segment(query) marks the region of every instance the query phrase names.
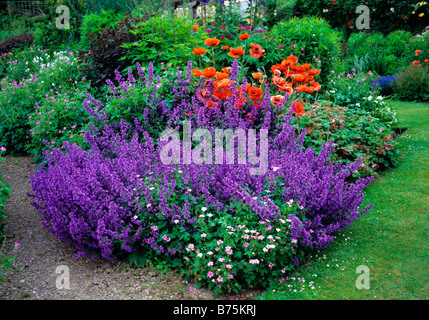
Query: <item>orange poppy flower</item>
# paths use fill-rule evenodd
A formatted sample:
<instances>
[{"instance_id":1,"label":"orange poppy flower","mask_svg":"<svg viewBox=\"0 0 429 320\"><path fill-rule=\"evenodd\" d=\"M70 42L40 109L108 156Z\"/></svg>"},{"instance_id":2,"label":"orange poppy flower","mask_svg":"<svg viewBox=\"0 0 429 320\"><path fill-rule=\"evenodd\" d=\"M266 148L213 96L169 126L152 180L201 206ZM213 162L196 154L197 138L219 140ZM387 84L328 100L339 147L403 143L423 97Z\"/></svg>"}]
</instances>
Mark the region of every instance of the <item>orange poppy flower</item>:
<instances>
[{"instance_id":1,"label":"orange poppy flower","mask_svg":"<svg viewBox=\"0 0 429 320\"><path fill-rule=\"evenodd\" d=\"M427 63L429 62L429 59L425 59L424 62Z\"/></svg>"},{"instance_id":2,"label":"orange poppy flower","mask_svg":"<svg viewBox=\"0 0 429 320\"><path fill-rule=\"evenodd\" d=\"M231 70L231 67L224 67L226 68L222 68L222 72L229 74Z\"/></svg>"},{"instance_id":3,"label":"orange poppy flower","mask_svg":"<svg viewBox=\"0 0 429 320\"><path fill-rule=\"evenodd\" d=\"M223 50L228 50L229 48L229 46L227 45L225 45L220 48Z\"/></svg>"},{"instance_id":4,"label":"orange poppy flower","mask_svg":"<svg viewBox=\"0 0 429 320\"><path fill-rule=\"evenodd\" d=\"M280 77L281 73L281 71L277 69L274 69L273 72L275 77Z\"/></svg>"},{"instance_id":5,"label":"orange poppy flower","mask_svg":"<svg viewBox=\"0 0 429 320\"><path fill-rule=\"evenodd\" d=\"M290 96L292 95L294 91L292 87L286 86L285 89L286 93Z\"/></svg>"},{"instance_id":6,"label":"orange poppy flower","mask_svg":"<svg viewBox=\"0 0 429 320\"><path fill-rule=\"evenodd\" d=\"M310 85L314 87L315 89L315 91L319 91L321 88L321 86L318 82L314 81L310 81Z\"/></svg>"},{"instance_id":7,"label":"orange poppy flower","mask_svg":"<svg viewBox=\"0 0 429 320\"><path fill-rule=\"evenodd\" d=\"M294 89L298 92L307 92L308 90L308 88L307 87L303 85L300 85Z\"/></svg>"},{"instance_id":8,"label":"orange poppy flower","mask_svg":"<svg viewBox=\"0 0 429 320\"><path fill-rule=\"evenodd\" d=\"M199 77L203 74L203 71L199 69L194 68L194 69L191 70L191 72L194 76Z\"/></svg>"},{"instance_id":9,"label":"orange poppy flower","mask_svg":"<svg viewBox=\"0 0 429 320\"><path fill-rule=\"evenodd\" d=\"M194 54L192 55L201 55L205 53L206 53L206 49L202 47L198 47L200 48L194 48L192 53Z\"/></svg>"},{"instance_id":10,"label":"orange poppy flower","mask_svg":"<svg viewBox=\"0 0 429 320\"><path fill-rule=\"evenodd\" d=\"M209 79L215 77L216 73L216 69L214 67L210 67L205 69L204 70L202 76L205 78Z\"/></svg>"},{"instance_id":11,"label":"orange poppy flower","mask_svg":"<svg viewBox=\"0 0 429 320\"><path fill-rule=\"evenodd\" d=\"M314 68L313 68L309 70L308 69L308 74L311 75L319 75L320 73L320 71Z\"/></svg>"},{"instance_id":12,"label":"orange poppy flower","mask_svg":"<svg viewBox=\"0 0 429 320\"><path fill-rule=\"evenodd\" d=\"M207 105L206 105L208 109L211 109L217 106L218 104L218 103L211 100L209 100L208 102L207 100Z\"/></svg>"},{"instance_id":13,"label":"orange poppy flower","mask_svg":"<svg viewBox=\"0 0 429 320\"><path fill-rule=\"evenodd\" d=\"M300 116L302 116L304 113L304 108L302 103L298 101L294 101L292 104L292 105L294 108L294 113Z\"/></svg>"},{"instance_id":14,"label":"orange poppy flower","mask_svg":"<svg viewBox=\"0 0 429 320\"><path fill-rule=\"evenodd\" d=\"M306 78L301 74L297 74L293 76L293 81L296 82L301 82Z\"/></svg>"},{"instance_id":15,"label":"orange poppy flower","mask_svg":"<svg viewBox=\"0 0 429 320\"><path fill-rule=\"evenodd\" d=\"M295 65L298 60L298 58L292 55L287 58L288 59L292 60Z\"/></svg>"},{"instance_id":16,"label":"orange poppy flower","mask_svg":"<svg viewBox=\"0 0 429 320\"><path fill-rule=\"evenodd\" d=\"M262 102L260 101L255 101L253 104L253 105L255 108L259 108L262 107Z\"/></svg>"},{"instance_id":17,"label":"orange poppy flower","mask_svg":"<svg viewBox=\"0 0 429 320\"><path fill-rule=\"evenodd\" d=\"M258 72L256 73L252 73L252 77L256 80L261 80L259 79L263 78L263 74Z\"/></svg>"},{"instance_id":18,"label":"orange poppy flower","mask_svg":"<svg viewBox=\"0 0 429 320\"><path fill-rule=\"evenodd\" d=\"M218 72L216 72L216 79L218 80L227 79L228 77L228 73Z\"/></svg>"},{"instance_id":19,"label":"orange poppy flower","mask_svg":"<svg viewBox=\"0 0 429 320\"><path fill-rule=\"evenodd\" d=\"M270 99L273 104L273 105L277 107L281 102L283 102L284 97L280 95L276 95L278 96L272 96Z\"/></svg>"},{"instance_id":20,"label":"orange poppy flower","mask_svg":"<svg viewBox=\"0 0 429 320\"><path fill-rule=\"evenodd\" d=\"M214 83L215 88L220 89L228 88L228 85L234 81L229 80L225 78L226 79L221 79L215 82Z\"/></svg>"},{"instance_id":21,"label":"orange poppy flower","mask_svg":"<svg viewBox=\"0 0 429 320\"><path fill-rule=\"evenodd\" d=\"M285 79L280 77L273 77L272 79L272 83L278 87L281 92L284 92L288 86L292 86L291 85L290 83L286 83Z\"/></svg>"},{"instance_id":22,"label":"orange poppy flower","mask_svg":"<svg viewBox=\"0 0 429 320\"><path fill-rule=\"evenodd\" d=\"M248 91L249 96L251 100L258 100L262 98L263 94L261 89L257 87L250 87L250 89Z\"/></svg>"},{"instance_id":23,"label":"orange poppy flower","mask_svg":"<svg viewBox=\"0 0 429 320\"><path fill-rule=\"evenodd\" d=\"M197 25L193 25L192 28L193 26L193 31L198 31L199 30L199 26Z\"/></svg>"},{"instance_id":24,"label":"orange poppy flower","mask_svg":"<svg viewBox=\"0 0 429 320\"><path fill-rule=\"evenodd\" d=\"M245 40L248 39L250 35L246 33L242 34L239 36L240 41L241 40Z\"/></svg>"},{"instance_id":25,"label":"orange poppy flower","mask_svg":"<svg viewBox=\"0 0 429 320\"><path fill-rule=\"evenodd\" d=\"M239 48L230 48L230 53L229 51L228 56L235 58L239 58L240 55L244 55L245 51L243 50L241 46L237 47Z\"/></svg>"},{"instance_id":26,"label":"orange poppy flower","mask_svg":"<svg viewBox=\"0 0 429 320\"><path fill-rule=\"evenodd\" d=\"M415 50L415 55L418 56L421 52L421 50Z\"/></svg>"},{"instance_id":27,"label":"orange poppy flower","mask_svg":"<svg viewBox=\"0 0 429 320\"><path fill-rule=\"evenodd\" d=\"M420 61L414 61L412 62L413 66L417 66L420 65Z\"/></svg>"},{"instance_id":28,"label":"orange poppy flower","mask_svg":"<svg viewBox=\"0 0 429 320\"><path fill-rule=\"evenodd\" d=\"M215 37L213 38L209 38L205 39L204 43L208 46L215 46L219 45L220 41L220 40Z\"/></svg>"},{"instance_id":29,"label":"orange poppy flower","mask_svg":"<svg viewBox=\"0 0 429 320\"><path fill-rule=\"evenodd\" d=\"M265 50L261 49L263 48L259 45L260 44L256 45L253 43L251 43L252 50L251 48L249 51L250 55L254 58L255 58L259 59L265 51Z\"/></svg>"},{"instance_id":30,"label":"orange poppy flower","mask_svg":"<svg viewBox=\"0 0 429 320\"><path fill-rule=\"evenodd\" d=\"M316 89L312 86L309 86L307 90L308 93L310 94L314 92L315 90Z\"/></svg>"},{"instance_id":31,"label":"orange poppy flower","mask_svg":"<svg viewBox=\"0 0 429 320\"><path fill-rule=\"evenodd\" d=\"M307 64L309 63L305 64L302 65L305 70L309 70L311 66L311 64Z\"/></svg>"}]
</instances>

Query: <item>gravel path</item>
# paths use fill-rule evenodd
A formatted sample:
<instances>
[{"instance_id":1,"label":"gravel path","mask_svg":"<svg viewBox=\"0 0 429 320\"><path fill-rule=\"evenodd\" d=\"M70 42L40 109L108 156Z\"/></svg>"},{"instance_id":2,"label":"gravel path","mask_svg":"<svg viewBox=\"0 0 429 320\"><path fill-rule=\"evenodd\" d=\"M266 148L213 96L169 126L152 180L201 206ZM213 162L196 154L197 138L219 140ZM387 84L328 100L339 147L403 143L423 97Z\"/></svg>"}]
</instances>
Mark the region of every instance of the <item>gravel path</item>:
<instances>
[{"instance_id":1,"label":"gravel path","mask_svg":"<svg viewBox=\"0 0 429 320\"><path fill-rule=\"evenodd\" d=\"M126 262L110 261L102 259L92 260L85 258L73 258L77 251L69 245L62 242L43 227L40 222L43 217L30 204L30 199L25 193L32 193L29 177L34 171L36 166L32 164L29 157L6 157L6 163L0 165L0 172L5 182L11 186L12 196L7 203L5 211L7 217L8 227L5 231L6 237L5 253L13 255L15 259L12 267L5 273L7 281L0 286L0 300L18 300L23 299L38 300L160 300L213 299L213 294L208 290L195 288L192 284L188 283L172 272L162 273L148 268L131 268ZM63 275L64 271L56 270L60 266L68 267L70 279L69 289L56 287L57 278ZM238 297L218 297L222 299L253 298L257 293L250 292ZM21 245L15 249L15 242Z\"/></svg>"}]
</instances>

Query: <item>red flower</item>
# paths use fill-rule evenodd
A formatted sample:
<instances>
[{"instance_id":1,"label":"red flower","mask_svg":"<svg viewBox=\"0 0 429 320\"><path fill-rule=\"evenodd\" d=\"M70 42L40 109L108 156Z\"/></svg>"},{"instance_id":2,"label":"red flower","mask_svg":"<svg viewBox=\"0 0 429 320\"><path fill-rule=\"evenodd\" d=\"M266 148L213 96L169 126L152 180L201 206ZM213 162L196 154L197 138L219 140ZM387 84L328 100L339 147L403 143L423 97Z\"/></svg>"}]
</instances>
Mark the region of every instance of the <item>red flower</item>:
<instances>
[{"instance_id":1,"label":"red flower","mask_svg":"<svg viewBox=\"0 0 429 320\"><path fill-rule=\"evenodd\" d=\"M258 100L262 98L263 94L263 93L261 89L257 87L251 87L248 92L251 100Z\"/></svg>"},{"instance_id":2,"label":"red flower","mask_svg":"<svg viewBox=\"0 0 429 320\"><path fill-rule=\"evenodd\" d=\"M405 21L407 18L405 15L402 19Z\"/></svg>"},{"instance_id":3,"label":"red flower","mask_svg":"<svg viewBox=\"0 0 429 320\"><path fill-rule=\"evenodd\" d=\"M261 49L263 48L259 45L260 44L256 45L253 43L251 43L252 50L251 48L249 51L250 55L254 58L260 58L265 51L265 50Z\"/></svg>"},{"instance_id":4,"label":"red flower","mask_svg":"<svg viewBox=\"0 0 429 320\"><path fill-rule=\"evenodd\" d=\"M304 111L303 104L301 102L297 102L295 100L292 104L294 108L294 113L300 116L303 115L304 115Z\"/></svg>"}]
</instances>

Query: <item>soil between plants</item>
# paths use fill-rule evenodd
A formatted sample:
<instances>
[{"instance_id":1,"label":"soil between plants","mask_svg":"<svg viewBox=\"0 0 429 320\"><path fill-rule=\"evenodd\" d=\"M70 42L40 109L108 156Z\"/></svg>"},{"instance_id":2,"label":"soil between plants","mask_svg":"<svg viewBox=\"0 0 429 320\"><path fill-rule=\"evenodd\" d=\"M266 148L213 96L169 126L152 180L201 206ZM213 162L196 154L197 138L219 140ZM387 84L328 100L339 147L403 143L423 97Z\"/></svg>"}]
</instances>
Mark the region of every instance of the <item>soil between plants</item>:
<instances>
[{"instance_id":1,"label":"soil between plants","mask_svg":"<svg viewBox=\"0 0 429 320\"><path fill-rule=\"evenodd\" d=\"M0 288L0 300L158 300L179 300L252 299L261 293L252 291L236 296L223 296L215 297L209 289L198 289L192 284L183 279L174 271L160 272L149 267L139 268L134 268L124 261L111 261L103 259L73 258L78 253L75 248L61 241L41 225L42 215L30 204L31 200L26 193L33 193L29 178L35 171L36 165L32 163L30 157L6 157L6 162L0 165L0 173L3 177L4 182L10 184L12 195L6 204L5 211L8 226L5 230L6 241L3 252L8 256L14 256L14 261L11 268L4 275L4 281ZM69 271L69 288L57 288L57 278L65 275L63 270L56 270L60 266L67 266ZM58 279L60 285L65 283ZM19 243L19 248L14 244Z\"/></svg>"}]
</instances>

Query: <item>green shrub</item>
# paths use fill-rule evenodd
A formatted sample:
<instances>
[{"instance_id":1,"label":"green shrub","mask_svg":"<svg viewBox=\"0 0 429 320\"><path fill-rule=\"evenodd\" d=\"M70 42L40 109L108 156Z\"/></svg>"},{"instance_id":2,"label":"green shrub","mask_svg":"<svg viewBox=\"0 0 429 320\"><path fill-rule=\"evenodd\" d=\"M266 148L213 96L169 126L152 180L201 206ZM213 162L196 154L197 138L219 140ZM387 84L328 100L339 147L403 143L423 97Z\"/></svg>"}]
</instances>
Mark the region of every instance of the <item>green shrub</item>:
<instances>
[{"instance_id":1,"label":"green shrub","mask_svg":"<svg viewBox=\"0 0 429 320\"><path fill-rule=\"evenodd\" d=\"M295 268L294 260L300 255L297 242L292 240L289 223L290 214L299 215L297 205L292 202L276 203L282 216L273 221L266 220L262 221L249 207L238 200L233 200L230 206L232 212L211 212L210 208L204 208L198 218L197 223L200 227L197 233L193 235L186 249L184 274L191 279L195 279L197 287L205 286L217 293L227 292L232 293L238 293L243 290L251 288L255 289L264 288L271 282L280 278ZM282 192L279 185L273 193ZM274 193L272 199L276 199Z\"/></svg>"},{"instance_id":2,"label":"green shrub","mask_svg":"<svg viewBox=\"0 0 429 320\"><path fill-rule=\"evenodd\" d=\"M34 113L41 112L38 110L42 105L42 101L55 101L59 99L58 95L60 92L62 99L72 99L75 91L85 95L86 89L79 92L79 89L89 88L83 79L81 64L79 64L75 54L71 51L63 52L55 52L51 54L39 48L32 47L20 53L21 59L16 59L16 64L10 64L7 74L17 75L14 78L6 77L1 82L2 91L0 93L0 145L5 146L10 154L17 155L26 153L26 145L29 141L31 128L29 121Z\"/></svg>"},{"instance_id":3,"label":"green shrub","mask_svg":"<svg viewBox=\"0 0 429 320\"><path fill-rule=\"evenodd\" d=\"M4 230L6 226L6 217L4 213L4 209L6 201L10 198L11 192L10 186L4 183L1 174L0 176L0 285L2 282L2 276L3 270L7 271L13 259L12 257L8 257L3 254L3 249L5 237L4 234ZM0 145L0 156L1 156L5 149L4 147ZM1 165L4 159L0 157L0 162Z\"/></svg>"},{"instance_id":4,"label":"green shrub","mask_svg":"<svg viewBox=\"0 0 429 320\"><path fill-rule=\"evenodd\" d=\"M394 139L395 134L391 126L381 121L363 109L356 106L342 107L328 101L305 106L307 115L299 119L295 118L295 127L300 128L306 127L306 133L304 145L307 147L314 147L318 153L323 145L332 139L334 140L335 149L330 159L335 162L342 161L346 163L350 163L356 161L360 156L363 160L361 165L357 172L353 173L353 178L359 178L372 175L376 175L381 170L397 165L400 155L396 148L396 143Z\"/></svg>"},{"instance_id":5,"label":"green shrub","mask_svg":"<svg viewBox=\"0 0 429 320\"><path fill-rule=\"evenodd\" d=\"M39 23L35 23L36 28L34 33L35 37L34 42L44 48L51 48L56 49L66 43L71 43L80 40L80 29L82 13L85 12L86 6L85 1L79 0L46 0L45 5L46 3L47 9L43 21ZM70 19L70 24L68 29L65 28L61 29L57 28L56 21L59 16L56 12L56 8L61 5L65 5L69 7Z\"/></svg>"},{"instance_id":6,"label":"green shrub","mask_svg":"<svg viewBox=\"0 0 429 320\"><path fill-rule=\"evenodd\" d=\"M6 37L5 39L0 42L0 57L4 54L6 54L10 52L14 49L21 49L24 47L28 46L33 43L34 39L34 35L30 33L22 33L22 34L11 36Z\"/></svg>"},{"instance_id":7,"label":"green shrub","mask_svg":"<svg viewBox=\"0 0 429 320\"><path fill-rule=\"evenodd\" d=\"M378 31L386 34L399 29L415 32L423 28L427 25L427 18L429 6L426 4L417 6L418 3L424 3L417 0L413 1L407 0L390 1L382 0L368 0L364 1L358 0L298 0L296 3L296 9L301 14L305 16L313 15L314 16L320 16L325 19L333 26L345 30L349 33L357 31L356 20L360 14L355 12L357 7L361 5L366 5L370 10L370 29L374 31ZM425 15L419 16L422 12Z\"/></svg>"},{"instance_id":8,"label":"green shrub","mask_svg":"<svg viewBox=\"0 0 429 320\"><path fill-rule=\"evenodd\" d=\"M412 37L412 35L410 32L402 30L397 30L390 33L385 37L387 50L388 50L390 54L392 54L398 58L403 56L404 54L404 49L405 47L409 42Z\"/></svg>"},{"instance_id":9,"label":"green shrub","mask_svg":"<svg viewBox=\"0 0 429 320\"><path fill-rule=\"evenodd\" d=\"M115 29L117 23L125 18L125 14L121 12L116 12L113 10L102 10L97 13L91 13L84 16L82 20L82 24L80 28L81 40L84 44L89 45L88 38L88 34L93 34L99 32L104 29L107 28Z\"/></svg>"},{"instance_id":10,"label":"green shrub","mask_svg":"<svg viewBox=\"0 0 429 320\"><path fill-rule=\"evenodd\" d=\"M407 66L415 60L420 61L421 64L424 64L424 60L429 59L429 26L422 32L417 34L412 37L407 44L404 49L404 62L403 66ZM416 50L420 50L422 52L416 56Z\"/></svg>"},{"instance_id":11,"label":"green shrub","mask_svg":"<svg viewBox=\"0 0 429 320\"><path fill-rule=\"evenodd\" d=\"M322 84L332 69L338 57L340 50L340 36L338 32L331 28L327 21L323 19L315 17L306 17L301 19L295 18L276 24L271 31L270 35L275 38L280 39L287 52L298 57L300 63L309 63L314 64L318 58L321 62L321 79Z\"/></svg>"},{"instance_id":12,"label":"green shrub","mask_svg":"<svg viewBox=\"0 0 429 320\"><path fill-rule=\"evenodd\" d=\"M349 68L355 68L358 73L366 73L371 71L381 75L393 74L398 62L398 58L388 50L388 44L382 33L371 33L359 32L351 35L347 43L346 61Z\"/></svg>"},{"instance_id":13,"label":"green shrub","mask_svg":"<svg viewBox=\"0 0 429 320\"><path fill-rule=\"evenodd\" d=\"M89 44L89 51L81 52L81 57L86 66L85 72L92 81L95 86L99 87L105 84L107 79L113 79L115 76L115 70L122 71L131 64L130 59L126 58L127 50L121 46L125 43L133 43L140 38L130 32L132 26L144 21L148 18L128 15L124 19L116 23L115 28L107 27L94 33L89 33L85 36Z\"/></svg>"},{"instance_id":14,"label":"green shrub","mask_svg":"<svg viewBox=\"0 0 429 320\"><path fill-rule=\"evenodd\" d=\"M324 93L324 98L338 106L349 108L359 108L368 112L373 116L378 118L384 123L391 125L395 125L397 121L395 113L390 109L390 105L385 99L380 96L380 88L371 88L371 83L377 78L372 74L358 74L353 70L349 73L342 73L338 75L333 75L331 79L327 82L326 89Z\"/></svg>"},{"instance_id":15,"label":"green shrub","mask_svg":"<svg viewBox=\"0 0 429 320\"><path fill-rule=\"evenodd\" d=\"M197 23L186 16L180 17L164 16L166 17L154 16L146 21L139 23L131 32L138 40L126 43L121 47L128 49L125 58L130 60L133 64L138 61L143 65L148 65L151 61L156 69L163 62L166 64L172 64L172 67L182 67L187 65L188 60L193 59L192 50L201 45L203 38L206 34L202 31L194 32L192 26Z\"/></svg>"},{"instance_id":16,"label":"green shrub","mask_svg":"<svg viewBox=\"0 0 429 320\"><path fill-rule=\"evenodd\" d=\"M421 65L411 65L405 68L397 74L397 78L395 82L392 86L394 97L399 100L408 101L429 102L429 63Z\"/></svg>"}]
</instances>

